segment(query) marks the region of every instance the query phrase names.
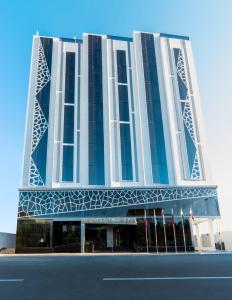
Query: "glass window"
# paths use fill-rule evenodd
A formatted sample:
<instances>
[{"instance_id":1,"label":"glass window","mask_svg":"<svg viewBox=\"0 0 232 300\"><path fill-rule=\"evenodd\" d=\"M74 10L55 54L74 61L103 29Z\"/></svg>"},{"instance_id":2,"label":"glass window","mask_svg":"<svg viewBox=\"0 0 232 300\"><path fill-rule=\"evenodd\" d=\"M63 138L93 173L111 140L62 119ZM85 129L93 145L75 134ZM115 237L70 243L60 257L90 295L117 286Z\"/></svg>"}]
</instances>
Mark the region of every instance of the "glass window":
<instances>
[{"instance_id":1,"label":"glass window","mask_svg":"<svg viewBox=\"0 0 232 300\"><path fill-rule=\"evenodd\" d=\"M152 34L141 33L142 51L144 71L145 88L146 96L147 111L150 143L151 159L152 165L153 183L168 184L168 177L166 155L165 142L164 137L162 116L159 86L157 69L155 49L154 42L154 38Z\"/></svg>"},{"instance_id":2,"label":"glass window","mask_svg":"<svg viewBox=\"0 0 232 300\"><path fill-rule=\"evenodd\" d=\"M102 73L102 52L101 37L89 35L88 40L88 93L89 115L89 184L96 185L104 185L105 181L104 166L104 143L103 120L103 106Z\"/></svg>"},{"instance_id":3,"label":"glass window","mask_svg":"<svg viewBox=\"0 0 232 300\"><path fill-rule=\"evenodd\" d=\"M75 84L75 53L73 52L67 52L66 55L66 63L65 82L65 103L74 103Z\"/></svg>"},{"instance_id":4,"label":"glass window","mask_svg":"<svg viewBox=\"0 0 232 300\"><path fill-rule=\"evenodd\" d=\"M126 52L123 50L118 50L116 51L117 55L117 66L118 78L118 82L121 83L127 83L127 77L126 60Z\"/></svg>"},{"instance_id":5,"label":"glass window","mask_svg":"<svg viewBox=\"0 0 232 300\"><path fill-rule=\"evenodd\" d=\"M126 85L118 85L119 104L119 113L120 121L129 121L129 112L128 95L128 89Z\"/></svg>"},{"instance_id":6,"label":"glass window","mask_svg":"<svg viewBox=\"0 0 232 300\"><path fill-rule=\"evenodd\" d=\"M73 144L74 140L74 106L66 105L64 107L64 130L63 141L64 143L68 143Z\"/></svg>"},{"instance_id":7,"label":"glass window","mask_svg":"<svg viewBox=\"0 0 232 300\"><path fill-rule=\"evenodd\" d=\"M37 247L41 248L42 247L46 247L46 248L50 247L50 230L51 226L49 221L44 220L40 219L42 220L18 220L17 227L16 244L16 248Z\"/></svg>"},{"instance_id":8,"label":"glass window","mask_svg":"<svg viewBox=\"0 0 232 300\"><path fill-rule=\"evenodd\" d=\"M122 175L122 180L133 180L132 164L131 147L130 129L130 125L128 124L120 124L120 128L121 144L121 155Z\"/></svg>"},{"instance_id":9,"label":"glass window","mask_svg":"<svg viewBox=\"0 0 232 300\"><path fill-rule=\"evenodd\" d=\"M62 181L72 182L73 180L73 146L63 146L63 164Z\"/></svg>"}]
</instances>

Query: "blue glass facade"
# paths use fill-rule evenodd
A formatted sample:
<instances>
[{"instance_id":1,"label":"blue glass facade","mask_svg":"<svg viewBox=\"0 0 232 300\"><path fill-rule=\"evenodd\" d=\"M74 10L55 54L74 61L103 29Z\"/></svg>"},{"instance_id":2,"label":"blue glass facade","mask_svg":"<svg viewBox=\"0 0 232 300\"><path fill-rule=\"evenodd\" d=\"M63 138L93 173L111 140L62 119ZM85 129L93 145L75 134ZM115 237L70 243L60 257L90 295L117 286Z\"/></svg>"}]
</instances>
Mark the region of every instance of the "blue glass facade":
<instances>
[{"instance_id":1,"label":"blue glass facade","mask_svg":"<svg viewBox=\"0 0 232 300\"><path fill-rule=\"evenodd\" d=\"M131 146L130 121L129 108L128 87L127 74L126 55L126 51L122 50L116 50L117 58L117 71L118 79L117 77L118 85L118 90L119 112L120 129L121 145L121 164L122 180L133 180L132 159ZM129 122L127 123L121 123L123 122Z\"/></svg>"},{"instance_id":2,"label":"blue glass facade","mask_svg":"<svg viewBox=\"0 0 232 300\"><path fill-rule=\"evenodd\" d=\"M75 53L73 52L66 52L66 64L65 83L65 103L74 103L75 85Z\"/></svg>"},{"instance_id":3,"label":"blue glass facade","mask_svg":"<svg viewBox=\"0 0 232 300\"><path fill-rule=\"evenodd\" d=\"M63 143L67 143L72 144L74 143L74 106L66 105L64 107L64 130Z\"/></svg>"},{"instance_id":4,"label":"blue glass facade","mask_svg":"<svg viewBox=\"0 0 232 300\"><path fill-rule=\"evenodd\" d=\"M72 182L73 180L73 146L63 146L63 168L62 177L62 181L67 182Z\"/></svg>"},{"instance_id":5,"label":"blue glass facade","mask_svg":"<svg viewBox=\"0 0 232 300\"><path fill-rule=\"evenodd\" d=\"M120 126L121 146L121 155L122 175L122 180L133 180L132 164L131 147L130 127L130 125L128 124L121 123Z\"/></svg>"},{"instance_id":6,"label":"blue glass facade","mask_svg":"<svg viewBox=\"0 0 232 300\"><path fill-rule=\"evenodd\" d=\"M99 36L89 35L88 38L88 94L89 112L88 117L89 125L89 185L104 185L105 181L104 162L104 143L103 120L103 93L102 70L102 38Z\"/></svg>"},{"instance_id":7,"label":"blue glass facade","mask_svg":"<svg viewBox=\"0 0 232 300\"><path fill-rule=\"evenodd\" d=\"M153 183L168 184L168 176L165 145L164 136L162 115L161 106L158 77L157 68L155 48L154 42L154 38L153 34L141 33L142 52L144 73L145 87L146 96L147 114L149 131L150 143L151 158L153 179Z\"/></svg>"}]
</instances>

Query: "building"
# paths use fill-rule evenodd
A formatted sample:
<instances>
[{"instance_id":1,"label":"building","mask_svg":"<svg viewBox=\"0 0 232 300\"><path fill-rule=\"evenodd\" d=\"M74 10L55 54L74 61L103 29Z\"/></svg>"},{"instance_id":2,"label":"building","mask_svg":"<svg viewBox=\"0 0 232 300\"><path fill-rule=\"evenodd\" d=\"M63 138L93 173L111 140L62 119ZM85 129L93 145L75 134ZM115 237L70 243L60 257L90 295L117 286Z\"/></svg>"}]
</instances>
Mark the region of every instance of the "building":
<instances>
[{"instance_id":1,"label":"building","mask_svg":"<svg viewBox=\"0 0 232 300\"><path fill-rule=\"evenodd\" d=\"M106 35L83 34L83 40L40 36L33 36L33 42L24 151L22 182L19 192L19 200L16 250L19 252L58 251L188 251L194 249L192 230L197 230L197 221L206 220L212 230L213 220L220 217L216 188L211 180L208 168L206 143L203 130L201 109L190 41L188 37L158 33L136 32L129 38Z\"/></svg>"},{"instance_id":2,"label":"building","mask_svg":"<svg viewBox=\"0 0 232 300\"><path fill-rule=\"evenodd\" d=\"M16 240L16 235L12 233L2 232L0 232L0 252L1 254L1 249L10 248L15 248Z\"/></svg>"}]
</instances>

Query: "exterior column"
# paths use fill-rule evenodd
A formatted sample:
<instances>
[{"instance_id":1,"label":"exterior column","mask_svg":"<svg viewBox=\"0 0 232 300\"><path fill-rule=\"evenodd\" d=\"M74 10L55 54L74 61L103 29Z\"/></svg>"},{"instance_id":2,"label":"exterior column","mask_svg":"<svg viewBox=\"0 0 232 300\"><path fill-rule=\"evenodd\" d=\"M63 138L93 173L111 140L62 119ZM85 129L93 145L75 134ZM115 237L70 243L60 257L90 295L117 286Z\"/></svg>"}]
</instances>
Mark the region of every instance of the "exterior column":
<instances>
[{"instance_id":1,"label":"exterior column","mask_svg":"<svg viewBox=\"0 0 232 300\"><path fill-rule=\"evenodd\" d=\"M85 223L81 221L81 253L85 253Z\"/></svg>"},{"instance_id":2,"label":"exterior column","mask_svg":"<svg viewBox=\"0 0 232 300\"><path fill-rule=\"evenodd\" d=\"M209 229L210 238L211 246L212 250L215 250L215 239L214 232L213 223L213 219L208 219L208 223Z\"/></svg>"},{"instance_id":3,"label":"exterior column","mask_svg":"<svg viewBox=\"0 0 232 300\"><path fill-rule=\"evenodd\" d=\"M201 235L200 234L199 227L198 223L195 224L196 234L198 249L198 251L201 251L202 249Z\"/></svg>"},{"instance_id":4,"label":"exterior column","mask_svg":"<svg viewBox=\"0 0 232 300\"><path fill-rule=\"evenodd\" d=\"M193 218L189 218L190 228L191 236L192 246L195 248L196 247L194 238L193 227L194 223L192 219Z\"/></svg>"}]
</instances>

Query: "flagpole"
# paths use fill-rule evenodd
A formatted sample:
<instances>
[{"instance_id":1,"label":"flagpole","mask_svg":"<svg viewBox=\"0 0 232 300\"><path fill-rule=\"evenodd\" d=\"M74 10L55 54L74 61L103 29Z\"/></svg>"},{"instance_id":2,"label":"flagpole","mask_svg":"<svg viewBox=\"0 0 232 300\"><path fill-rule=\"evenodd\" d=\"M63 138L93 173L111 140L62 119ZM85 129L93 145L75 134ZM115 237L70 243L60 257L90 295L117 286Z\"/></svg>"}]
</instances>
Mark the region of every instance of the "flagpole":
<instances>
[{"instance_id":1,"label":"flagpole","mask_svg":"<svg viewBox=\"0 0 232 300\"><path fill-rule=\"evenodd\" d=\"M173 210L172 208L172 218L173 230L174 236L175 250L177 254L177 248L176 237L175 224Z\"/></svg>"},{"instance_id":2,"label":"flagpole","mask_svg":"<svg viewBox=\"0 0 232 300\"><path fill-rule=\"evenodd\" d=\"M167 246L166 231L166 223L164 213L164 209L162 209L162 214L163 222L164 234L165 242L166 254L167 252Z\"/></svg>"},{"instance_id":3,"label":"flagpole","mask_svg":"<svg viewBox=\"0 0 232 300\"><path fill-rule=\"evenodd\" d=\"M154 218L155 232L156 246L156 250L158 255L158 246L157 231L157 220L155 210L154 208Z\"/></svg>"},{"instance_id":4,"label":"flagpole","mask_svg":"<svg viewBox=\"0 0 232 300\"><path fill-rule=\"evenodd\" d=\"M146 211L144 208L144 216L145 230L146 242L146 246L147 252L148 254L148 237L147 228L148 224L147 223Z\"/></svg>"},{"instance_id":5,"label":"flagpole","mask_svg":"<svg viewBox=\"0 0 232 300\"><path fill-rule=\"evenodd\" d=\"M183 212L181 208L181 216L182 226L183 234L184 244L185 252L187 252L186 249L186 245L185 232L183 218Z\"/></svg>"}]
</instances>

